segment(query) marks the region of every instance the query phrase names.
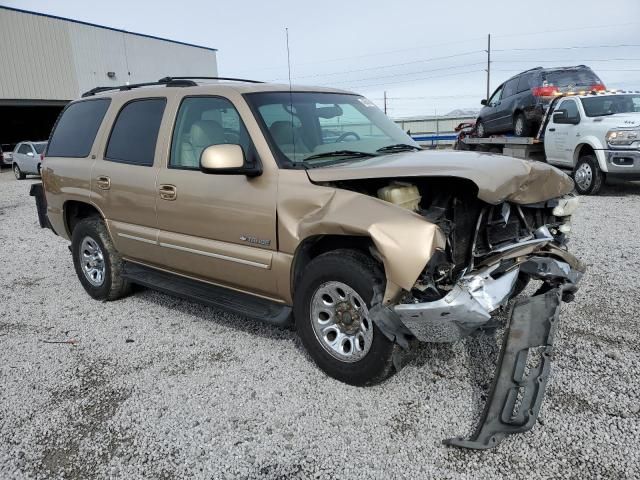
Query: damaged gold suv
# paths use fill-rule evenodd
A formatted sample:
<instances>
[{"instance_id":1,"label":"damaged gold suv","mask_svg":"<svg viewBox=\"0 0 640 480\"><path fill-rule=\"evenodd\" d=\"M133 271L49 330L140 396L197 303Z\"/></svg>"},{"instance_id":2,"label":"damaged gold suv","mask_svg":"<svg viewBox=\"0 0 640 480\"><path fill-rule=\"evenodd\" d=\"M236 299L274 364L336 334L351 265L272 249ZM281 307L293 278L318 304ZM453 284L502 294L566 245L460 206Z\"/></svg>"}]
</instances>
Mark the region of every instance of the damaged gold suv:
<instances>
[{"instance_id":1,"label":"damaged gold suv","mask_svg":"<svg viewBox=\"0 0 640 480\"><path fill-rule=\"evenodd\" d=\"M349 92L323 88L295 87L229 79L168 77L154 83L91 90L65 108L54 127L42 167L42 184L34 187L41 223L69 241L78 279L92 298L112 301L128 293L134 283L204 302L241 315L284 326L292 320L311 357L326 374L355 386L380 382L393 371L396 353L416 342L453 342L480 330L499 326L492 317L532 279L543 281L533 297L517 301L512 311L494 387L481 427L470 440L452 439L451 444L481 448L493 446L506 434L531 428L540 405L549 368L548 357L561 301L571 299L584 268L565 248L570 217L577 205L571 178L547 164L472 152L426 152L366 98ZM543 346L542 360L524 374L529 347Z\"/></svg>"}]
</instances>

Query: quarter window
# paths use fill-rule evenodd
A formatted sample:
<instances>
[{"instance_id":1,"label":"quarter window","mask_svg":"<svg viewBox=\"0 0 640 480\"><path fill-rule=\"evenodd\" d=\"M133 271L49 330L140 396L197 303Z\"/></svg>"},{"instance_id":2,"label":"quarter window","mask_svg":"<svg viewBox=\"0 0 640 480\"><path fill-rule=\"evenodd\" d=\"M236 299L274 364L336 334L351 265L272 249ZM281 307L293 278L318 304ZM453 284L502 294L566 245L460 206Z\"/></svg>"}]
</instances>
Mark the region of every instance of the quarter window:
<instances>
[{"instance_id":1,"label":"quarter window","mask_svg":"<svg viewBox=\"0 0 640 480\"><path fill-rule=\"evenodd\" d=\"M247 131L236 109L229 100L219 97L186 97L181 103L174 128L169 166L173 168L192 169L199 169L201 153L209 146L220 144L239 144L247 155L250 147L250 139Z\"/></svg>"},{"instance_id":2,"label":"quarter window","mask_svg":"<svg viewBox=\"0 0 640 480\"><path fill-rule=\"evenodd\" d=\"M83 158L88 156L95 140L96 135L111 101L108 97L98 99L88 100L72 103L64 109L57 121L51 136L46 155L48 157L60 157Z\"/></svg>"},{"instance_id":3,"label":"quarter window","mask_svg":"<svg viewBox=\"0 0 640 480\"><path fill-rule=\"evenodd\" d=\"M124 105L118 115L111 132L105 155L106 160L145 166L153 165L158 134L166 102L165 98L153 98L132 101Z\"/></svg>"},{"instance_id":4,"label":"quarter window","mask_svg":"<svg viewBox=\"0 0 640 480\"><path fill-rule=\"evenodd\" d=\"M506 82L503 91L502 98L506 98L511 96L515 94L516 92L519 79L517 77Z\"/></svg>"}]
</instances>

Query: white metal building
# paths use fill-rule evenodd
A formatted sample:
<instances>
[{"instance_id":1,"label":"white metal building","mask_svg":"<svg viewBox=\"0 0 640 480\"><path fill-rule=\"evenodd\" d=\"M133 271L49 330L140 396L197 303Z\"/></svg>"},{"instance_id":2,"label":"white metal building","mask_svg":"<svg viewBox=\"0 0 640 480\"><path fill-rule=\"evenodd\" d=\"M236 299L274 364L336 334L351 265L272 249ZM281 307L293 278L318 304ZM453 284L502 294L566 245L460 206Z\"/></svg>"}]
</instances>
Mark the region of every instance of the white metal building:
<instances>
[{"instance_id":1,"label":"white metal building","mask_svg":"<svg viewBox=\"0 0 640 480\"><path fill-rule=\"evenodd\" d=\"M217 76L216 49L117 29L44 14L0 6L0 144L11 144L24 140L37 140L46 139L57 116L64 105L94 87L154 81L166 76Z\"/></svg>"},{"instance_id":2,"label":"white metal building","mask_svg":"<svg viewBox=\"0 0 640 480\"><path fill-rule=\"evenodd\" d=\"M453 144L457 136L455 129L460 123L467 122L475 122L475 116L459 116L448 116L418 116L393 119L402 129L410 134L420 145L428 147L448 146Z\"/></svg>"}]
</instances>

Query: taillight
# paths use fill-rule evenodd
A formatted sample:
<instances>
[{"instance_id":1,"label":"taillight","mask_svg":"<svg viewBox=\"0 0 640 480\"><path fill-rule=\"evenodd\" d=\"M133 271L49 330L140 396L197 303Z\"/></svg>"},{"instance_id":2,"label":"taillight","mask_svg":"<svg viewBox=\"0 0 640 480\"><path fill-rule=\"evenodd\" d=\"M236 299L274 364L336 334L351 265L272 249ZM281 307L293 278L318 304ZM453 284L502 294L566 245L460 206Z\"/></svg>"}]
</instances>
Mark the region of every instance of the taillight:
<instances>
[{"instance_id":1,"label":"taillight","mask_svg":"<svg viewBox=\"0 0 640 480\"><path fill-rule=\"evenodd\" d=\"M43 161L44 159L44 153L41 153L40 156L40 160Z\"/></svg>"},{"instance_id":2,"label":"taillight","mask_svg":"<svg viewBox=\"0 0 640 480\"><path fill-rule=\"evenodd\" d=\"M601 83L600 83L592 85L589 89L591 91L602 91L606 90L606 86Z\"/></svg>"},{"instance_id":3,"label":"taillight","mask_svg":"<svg viewBox=\"0 0 640 480\"><path fill-rule=\"evenodd\" d=\"M559 89L555 86L543 86L539 87L533 87L532 90L532 94L537 97L548 97L553 96L559 93Z\"/></svg>"}]
</instances>

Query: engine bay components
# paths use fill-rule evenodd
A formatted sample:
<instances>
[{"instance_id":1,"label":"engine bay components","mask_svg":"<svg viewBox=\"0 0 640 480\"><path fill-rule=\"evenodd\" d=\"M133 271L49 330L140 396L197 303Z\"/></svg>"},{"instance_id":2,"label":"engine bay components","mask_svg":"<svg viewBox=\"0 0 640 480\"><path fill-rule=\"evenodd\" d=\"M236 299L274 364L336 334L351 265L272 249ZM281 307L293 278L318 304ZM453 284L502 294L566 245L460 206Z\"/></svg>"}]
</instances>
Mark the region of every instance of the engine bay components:
<instances>
[{"instance_id":1,"label":"engine bay components","mask_svg":"<svg viewBox=\"0 0 640 480\"><path fill-rule=\"evenodd\" d=\"M393 182L385 187L380 188L377 192L378 198L391 203L413 211L417 211L421 200L421 196L417 186L409 183L401 182Z\"/></svg>"}]
</instances>

